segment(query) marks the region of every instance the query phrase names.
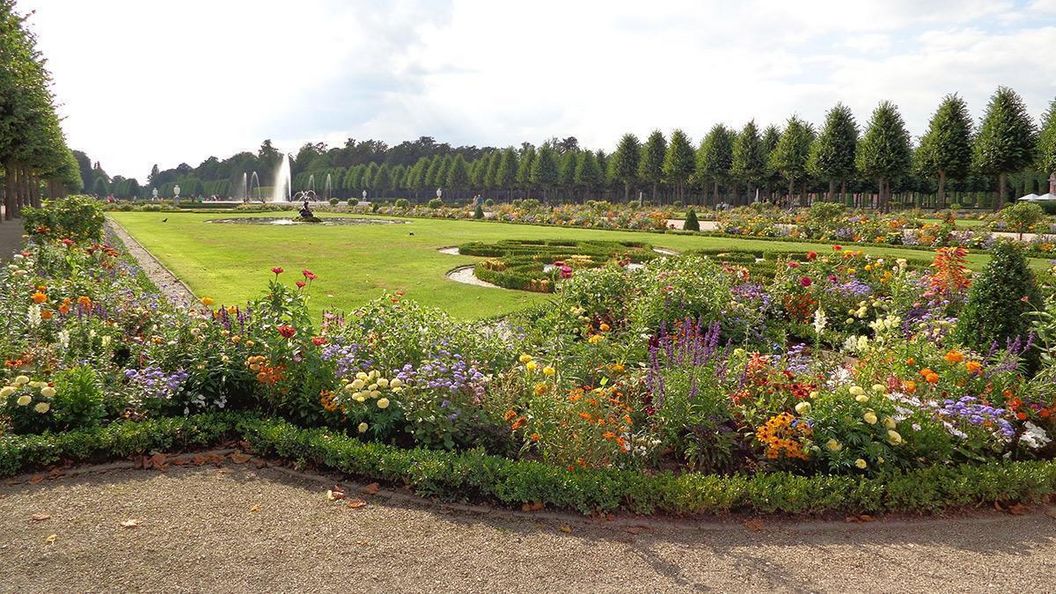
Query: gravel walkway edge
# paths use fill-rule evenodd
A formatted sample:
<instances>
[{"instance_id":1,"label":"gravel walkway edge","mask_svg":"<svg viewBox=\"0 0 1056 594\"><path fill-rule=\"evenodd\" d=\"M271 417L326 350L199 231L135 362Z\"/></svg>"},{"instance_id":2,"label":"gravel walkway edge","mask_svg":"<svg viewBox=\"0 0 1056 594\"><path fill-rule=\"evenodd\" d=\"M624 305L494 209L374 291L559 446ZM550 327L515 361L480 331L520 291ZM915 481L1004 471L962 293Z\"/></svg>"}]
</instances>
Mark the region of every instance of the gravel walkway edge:
<instances>
[{"instance_id":1,"label":"gravel walkway edge","mask_svg":"<svg viewBox=\"0 0 1056 594\"><path fill-rule=\"evenodd\" d=\"M143 271L169 301L175 305L185 307L194 304L197 300L192 290L134 238L117 222L108 217L106 221L106 229L114 237L121 242Z\"/></svg>"}]
</instances>

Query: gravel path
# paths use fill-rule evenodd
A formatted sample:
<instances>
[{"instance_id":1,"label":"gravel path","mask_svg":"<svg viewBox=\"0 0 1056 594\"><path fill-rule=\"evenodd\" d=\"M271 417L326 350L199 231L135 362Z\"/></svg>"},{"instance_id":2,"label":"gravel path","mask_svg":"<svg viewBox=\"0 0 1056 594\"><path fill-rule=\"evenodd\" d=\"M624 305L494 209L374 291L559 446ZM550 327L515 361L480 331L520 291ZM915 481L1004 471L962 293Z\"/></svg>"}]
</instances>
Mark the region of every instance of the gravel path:
<instances>
[{"instance_id":1,"label":"gravel path","mask_svg":"<svg viewBox=\"0 0 1056 594\"><path fill-rule=\"evenodd\" d=\"M144 248L122 227L111 219L107 217L106 224L106 229L108 233L116 237L122 243L144 272L154 283L165 297L174 304L185 306L196 303L197 300L192 291L166 267Z\"/></svg>"},{"instance_id":2,"label":"gravel path","mask_svg":"<svg viewBox=\"0 0 1056 594\"><path fill-rule=\"evenodd\" d=\"M395 493L359 494L359 485L345 484L350 497L361 497L367 505L352 509L347 500L327 501L326 494L335 478L298 476L284 469L229 462L222 466L169 466L165 471L113 470L30 483L26 477L0 485L0 591L286 591L481 592L834 591L1051 591L1056 565L1056 510L1037 509L1021 516L988 513L969 518L861 523L825 522L790 523L770 520L655 522L625 518L607 522L556 515L477 511L430 503ZM122 527L130 519L139 526Z\"/></svg>"}]
</instances>

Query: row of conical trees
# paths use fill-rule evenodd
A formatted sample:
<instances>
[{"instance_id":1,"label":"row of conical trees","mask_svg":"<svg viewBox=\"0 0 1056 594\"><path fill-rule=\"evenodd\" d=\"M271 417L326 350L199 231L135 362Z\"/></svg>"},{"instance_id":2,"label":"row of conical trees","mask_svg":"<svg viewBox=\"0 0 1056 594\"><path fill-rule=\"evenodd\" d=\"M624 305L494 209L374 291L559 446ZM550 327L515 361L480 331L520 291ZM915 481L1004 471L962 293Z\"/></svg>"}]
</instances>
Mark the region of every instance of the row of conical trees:
<instances>
[{"instance_id":1,"label":"row of conical trees","mask_svg":"<svg viewBox=\"0 0 1056 594\"><path fill-rule=\"evenodd\" d=\"M26 16L17 12L13 0L0 0L0 167L3 173L3 202L7 219L17 217L22 207L29 205L39 206L43 192L52 196L81 189L81 180L77 162L65 141L50 86L50 77L33 35L26 27Z\"/></svg>"},{"instance_id":2,"label":"row of conical trees","mask_svg":"<svg viewBox=\"0 0 1056 594\"><path fill-rule=\"evenodd\" d=\"M829 199L846 196L848 190L871 193L873 206L888 207L894 182L906 189L937 195L935 205L946 206L948 186L996 192L995 208L1009 201L1009 175L1028 173L1036 187L1056 171L1056 100L1038 124L1030 116L1022 99L1011 88L999 87L993 95L980 122L974 124L965 101L955 94L943 98L923 135L914 143L895 104L881 101L862 128L847 105L836 104L818 128L793 115L781 129L773 125L761 130L753 120L737 130L718 123L695 146L684 132L676 129L667 137L659 131L652 132L643 143L633 134L624 134L613 153L585 150L556 141L486 151L480 158L468 162L459 153L424 157L410 166L373 163L321 171L304 171L294 179L295 188L304 188L313 174L317 191L325 174L330 174L335 196L358 196L365 190L374 197L402 196L431 197L438 186L453 196L483 194L496 197L529 196L565 200L623 195L626 200L642 191L655 201L659 195L684 203L716 204L738 198L751 199L759 189L764 196L797 201L808 192L823 194ZM1025 180L1019 187L1031 188Z\"/></svg>"}]
</instances>

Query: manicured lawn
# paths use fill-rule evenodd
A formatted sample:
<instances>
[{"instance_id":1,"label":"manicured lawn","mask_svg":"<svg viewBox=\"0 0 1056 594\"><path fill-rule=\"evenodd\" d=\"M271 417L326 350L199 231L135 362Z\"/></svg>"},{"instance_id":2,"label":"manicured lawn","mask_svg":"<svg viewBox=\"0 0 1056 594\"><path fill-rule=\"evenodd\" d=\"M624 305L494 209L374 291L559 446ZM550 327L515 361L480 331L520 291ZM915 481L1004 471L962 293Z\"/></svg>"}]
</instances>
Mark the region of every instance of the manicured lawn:
<instances>
[{"instance_id":1,"label":"manicured lawn","mask_svg":"<svg viewBox=\"0 0 1056 594\"><path fill-rule=\"evenodd\" d=\"M271 276L270 268L281 265L287 271L283 279L292 284L306 267L320 276L312 290L312 310L317 314L325 309L349 310L379 296L385 291L406 290L407 296L425 305L441 307L458 318L478 319L507 313L548 299L547 295L465 285L447 279L446 273L457 266L474 263L478 258L441 254L436 249L475 240L576 238L643 242L678 250L721 247L773 250L825 250L817 244L520 225L485 222L414 219L400 225L290 226L211 224L210 219L261 214L114 212L110 215L200 296L211 296L219 304L240 304L260 294ZM870 246L864 251L887 257L929 257L928 252ZM987 257L982 254L971 254L972 268L979 268ZM1037 260L1035 266L1042 267L1045 261Z\"/></svg>"}]
</instances>

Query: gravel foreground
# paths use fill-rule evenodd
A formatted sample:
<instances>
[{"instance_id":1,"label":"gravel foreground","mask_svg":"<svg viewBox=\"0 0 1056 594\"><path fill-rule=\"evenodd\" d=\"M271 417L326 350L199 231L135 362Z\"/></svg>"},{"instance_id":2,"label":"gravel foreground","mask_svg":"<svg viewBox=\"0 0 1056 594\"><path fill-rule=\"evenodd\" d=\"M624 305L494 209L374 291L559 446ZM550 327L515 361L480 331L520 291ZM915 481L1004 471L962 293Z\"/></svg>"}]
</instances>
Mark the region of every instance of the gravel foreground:
<instances>
[{"instance_id":1,"label":"gravel foreground","mask_svg":"<svg viewBox=\"0 0 1056 594\"><path fill-rule=\"evenodd\" d=\"M335 478L305 476L240 460L243 464L168 467L163 470L110 469L44 480L25 476L0 484L0 591L35 592L105 591L230 592L368 591L373 592L611 592L744 591L813 592L912 591L917 592L1052 591L1056 568L1056 508L1034 508L1024 515L985 513L949 519L885 520L862 523L744 519L716 522L619 518L609 522L542 512L536 515L444 505L346 483L347 499L327 500Z\"/></svg>"}]
</instances>

